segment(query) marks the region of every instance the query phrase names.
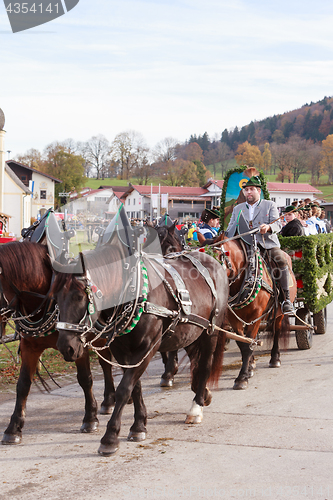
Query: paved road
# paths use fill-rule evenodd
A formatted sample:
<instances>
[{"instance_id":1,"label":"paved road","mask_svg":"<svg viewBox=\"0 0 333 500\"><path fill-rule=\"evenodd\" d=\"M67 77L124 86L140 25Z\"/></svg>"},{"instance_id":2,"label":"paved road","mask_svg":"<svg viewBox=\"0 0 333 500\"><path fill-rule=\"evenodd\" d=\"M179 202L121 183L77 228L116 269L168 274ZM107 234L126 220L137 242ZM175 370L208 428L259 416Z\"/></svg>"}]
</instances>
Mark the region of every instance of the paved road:
<instances>
[{"instance_id":1,"label":"paved road","mask_svg":"<svg viewBox=\"0 0 333 500\"><path fill-rule=\"evenodd\" d=\"M299 351L292 335L289 349L282 356L282 368L268 369L268 352L261 348L255 375L246 391L232 391L233 381L238 372L236 365L240 357L233 342L224 360L229 367L221 377L219 389L214 392L212 405L204 409L204 421L201 425L189 426L184 424L185 415L191 404L192 396L188 381L188 365L182 366L173 389L160 389L158 385L162 366L159 358L153 361L143 379L144 394L149 416L147 440L143 443L128 443L126 439L132 420L133 407L129 404L125 410L122 423L120 451L109 459L96 454L101 439L109 416L100 416L100 428L96 433L88 435L78 432L82 419L83 397L78 384L71 384L48 395L35 393L29 398L23 444L15 447L0 446L0 499L84 499L131 499L146 498L180 499L185 498L206 499L310 499L327 500L333 498L333 407L332 392L333 320L329 320L329 330L326 335L315 336L312 349L307 351ZM5 429L13 409L13 399L0 405L0 430ZM103 386L101 379L95 382L95 394L101 402ZM329 318L333 312L330 305Z\"/></svg>"}]
</instances>

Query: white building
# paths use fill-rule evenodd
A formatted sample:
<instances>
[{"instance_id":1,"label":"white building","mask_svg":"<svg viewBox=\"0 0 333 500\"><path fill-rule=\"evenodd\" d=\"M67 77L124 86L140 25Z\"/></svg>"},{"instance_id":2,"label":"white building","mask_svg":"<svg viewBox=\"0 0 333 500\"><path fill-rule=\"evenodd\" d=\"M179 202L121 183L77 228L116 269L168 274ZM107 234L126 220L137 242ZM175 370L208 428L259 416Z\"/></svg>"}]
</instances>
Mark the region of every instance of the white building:
<instances>
[{"instance_id":1,"label":"white building","mask_svg":"<svg viewBox=\"0 0 333 500\"><path fill-rule=\"evenodd\" d=\"M50 208L54 208L55 198L55 184L63 182L62 181L47 174L41 172L33 168L13 160L6 161L7 165L27 188L29 187L32 192L31 211L31 218L36 219L42 215Z\"/></svg>"},{"instance_id":2,"label":"white building","mask_svg":"<svg viewBox=\"0 0 333 500\"><path fill-rule=\"evenodd\" d=\"M71 193L68 202L67 210L75 215L80 212L84 212L95 216L105 218L107 214L114 215L117 211L120 205L120 201L115 194L112 187L102 187L98 189L83 188L80 193Z\"/></svg>"}]
</instances>

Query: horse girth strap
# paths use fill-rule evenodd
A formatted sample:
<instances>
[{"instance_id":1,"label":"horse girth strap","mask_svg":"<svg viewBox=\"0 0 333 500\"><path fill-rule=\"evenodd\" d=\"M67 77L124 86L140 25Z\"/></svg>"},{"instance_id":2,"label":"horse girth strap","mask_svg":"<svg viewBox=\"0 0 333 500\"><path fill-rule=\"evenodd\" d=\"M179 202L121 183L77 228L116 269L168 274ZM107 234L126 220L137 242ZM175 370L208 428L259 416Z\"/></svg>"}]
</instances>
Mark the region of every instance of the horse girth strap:
<instances>
[{"instance_id":1,"label":"horse girth strap","mask_svg":"<svg viewBox=\"0 0 333 500\"><path fill-rule=\"evenodd\" d=\"M164 307L165 306L159 306L154 304L147 301L144 305L144 312L150 314L162 317L168 318L172 318L182 323L190 323L208 330L212 326L210 321L203 317L192 313L188 314L179 314L179 311L173 311Z\"/></svg>"}]
</instances>

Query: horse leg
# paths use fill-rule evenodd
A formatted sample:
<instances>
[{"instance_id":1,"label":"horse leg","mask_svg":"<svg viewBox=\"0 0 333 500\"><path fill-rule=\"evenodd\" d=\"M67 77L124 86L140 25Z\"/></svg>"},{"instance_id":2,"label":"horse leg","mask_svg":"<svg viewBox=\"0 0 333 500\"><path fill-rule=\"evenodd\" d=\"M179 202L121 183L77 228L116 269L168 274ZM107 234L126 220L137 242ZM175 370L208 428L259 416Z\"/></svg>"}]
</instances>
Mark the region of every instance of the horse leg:
<instances>
[{"instance_id":1,"label":"horse leg","mask_svg":"<svg viewBox=\"0 0 333 500\"><path fill-rule=\"evenodd\" d=\"M254 358L253 351L247 343L236 341L237 344L241 352L242 360L242 364L241 369L234 383L233 390L243 390L247 388L248 384L248 379L254 375L254 370L256 366L256 363ZM260 326L260 322L257 322L249 328L246 326L244 330L244 334L248 337L254 339L256 338Z\"/></svg>"},{"instance_id":2,"label":"horse leg","mask_svg":"<svg viewBox=\"0 0 333 500\"><path fill-rule=\"evenodd\" d=\"M160 387L173 387L174 376L178 371L178 351L174 351L166 353L165 352L161 353L163 362L165 366L165 370L161 378Z\"/></svg>"},{"instance_id":3,"label":"horse leg","mask_svg":"<svg viewBox=\"0 0 333 500\"><path fill-rule=\"evenodd\" d=\"M212 396L210 391L206 385L211 372L213 361L213 355L217 342L217 338L208 335L207 332L203 332L200 338L193 345L186 349L192 363L195 358L195 351L192 347L195 349L199 347L200 355L199 361L193 369L191 387L196 396L193 398L191 409L188 411L185 422L187 424L192 424L201 423L203 419L203 407L211 404Z\"/></svg>"},{"instance_id":4,"label":"horse leg","mask_svg":"<svg viewBox=\"0 0 333 500\"><path fill-rule=\"evenodd\" d=\"M133 441L137 442L145 440L147 432L146 426L147 422L147 412L146 407L144 403L142 393L141 380L138 380L133 389L132 394L133 401L134 407L134 422L130 429L130 432L127 439L129 441Z\"/></svg>"},{"instance_id":5,"label":"horse leg","mask_svg":"<svg viewBox=\"0 0 333 500\"><path fill-rule=\"evenodd\" d=\"M16 401L14 411L11 417L10 422L4 433L1 443L7 445L19 444L22 439L22 431L25 419L25 411L26 403L30 390L32 382L40 356L47 346L39 342L39 339L21 339L20 343L21 353L21 367L16 389Z\"/></svg>"},{"instance_id":6,"label":"horse leg","mask_svg":"<svg viewBox=\"0 0 333 500\"><path fill-rule=\"evenodd\" d=\"M100 414L111 414L115 403L115 390L111 364L108 363L108 361L111 361L111 353L109 349L105 349L105 350L101 352L102 358L98 356L99 363L103 371L104 379L104 398L100 410Z\"/></svg>"},{"instance_id":7,"label":"horse leg","mask_svg":"<svg viewBox=\"0 0 333 500\"><path fill-rule=\"evenodd\" d=\"M253 351L249 361L249 368L248 372L249 374L249 378L252 378L254 375L254 371L256 367L256 361L253 353Z\"/></svg>"},{"instance_id":8,"label":"horse leg","mask_svg":"<svg viewBox=\"0 0 333 500\"><path fill-rule=\"evenodd\" d=\"M135 414L139 422L140 418L136 413L140 411L139 406L139 398L142 398L141 391L141 384L136 385L141 375L147 366L148 365L147 358L143 364L145 366L134 369L129 369L125 370L124 374L117 388L115 395L115 406L111 417L107 425L106 432L102 438L98 453L105 456L109 456L115 453L119 447L119 438L118 438L121 426L121 418L123 409L131 395L135 386L137 388L134 390L135 410ZM133 431L136 432L140 427L140 425L136 426L133 423ZM141 420L145 423L145 416Z\"/></svg>"},{"instance_id":9,"label":"horse leg","mask_svg":"<svg viewBox=\"0 0 333 500\"><path fill-rule=\"evenodd\" d=\"M80 431L84 433L90 433L96 431L98 428L97 407L97 403L92 390L93 381L90 367L89 354L88 349L85 349L83 355L75 361L77 369L77 378L78 382L82 389L84 393L85 399L85 413Z\"/></svg>"},{"instance_id":10,"label":"horse leg","mask_svg":"<svg viewBox=\"0 0 333 500\"><path fill-rule=\"evenodd\" d=\"M283 316L280 316L276 319L275 324L275 329L273 341L273 344L271 352L271 358L269 363L269 367L272 368L279 368L281 365L280 357L279 340L281 332Z\"/></svg>"}]
</instances>

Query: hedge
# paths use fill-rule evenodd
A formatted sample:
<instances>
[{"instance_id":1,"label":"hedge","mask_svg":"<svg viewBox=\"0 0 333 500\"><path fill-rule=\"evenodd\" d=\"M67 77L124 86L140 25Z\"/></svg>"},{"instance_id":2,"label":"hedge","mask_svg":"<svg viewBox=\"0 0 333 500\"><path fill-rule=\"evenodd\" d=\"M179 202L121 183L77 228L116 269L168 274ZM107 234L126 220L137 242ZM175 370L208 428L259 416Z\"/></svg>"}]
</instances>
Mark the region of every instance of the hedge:
<instances>
[{"instance_id":1,"label":"hedge","mask_svg":"<svg viewBox=\"0 0 333 500\"><path fill-rule=\"evenodd\" d=\"M299 296L304 297L306 304L312 313L317 313L327 306L333 299L333 233L328 234L324 234L305 236L279 237L281 248L287 252L292 258L292 265L296 278L302 280L304 287L298 291ZM295 256L295 252L302 250L302 258L300 259Z\"/></svg>"}]
</instances>

